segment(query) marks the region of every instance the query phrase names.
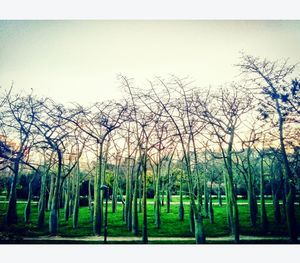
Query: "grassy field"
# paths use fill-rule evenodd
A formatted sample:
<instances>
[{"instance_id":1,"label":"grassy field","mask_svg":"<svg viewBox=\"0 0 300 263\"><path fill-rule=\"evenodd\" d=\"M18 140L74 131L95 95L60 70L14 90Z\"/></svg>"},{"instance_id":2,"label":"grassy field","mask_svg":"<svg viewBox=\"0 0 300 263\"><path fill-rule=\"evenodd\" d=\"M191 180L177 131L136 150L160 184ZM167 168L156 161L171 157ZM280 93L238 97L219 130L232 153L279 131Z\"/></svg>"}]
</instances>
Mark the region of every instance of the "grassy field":
<instances>
[{"instance_id":1,"label":"grassy field","mask_svg":"<svg viewBox=\"0 0 300 263\"><path fill-rule=\"evenodd\" d=\"M148 204L148 225L149 237L192 237L193 235L189 230L189 209L188 205L184 205L185 209L185 215L183 223L178 220L178 204L172 204L170 213L166 214L166 206L162 207L161 229L156 229L154 222L154 208L153 204ZM23 219L24 203L18 203L18 224L8 227L4 227L3 221L7 206L7 203L0 203L0 231L2 236L8 236L12 239L16 239L24 237L32 237L48 235L48 224L49 212L46 212L46 226L42 229L37 229L37 205L33 203L30 223L25 225ZM72 218L67 222L64 221L64 211L60 209L59 235L63 237L93 236L92 225L89 215L89 211L87 207L81 207L79 214L79 226L76 230L72 228ZM229 230L227 225L226 206L220 207L214 205L215 220L215 224L210 224L209 219L204 219L205 234L209 237L217 237L229 235ZM133 234L127 230L126 224L122 220L122 208L119 203L117 213L113 214L110 205L108 211L108 236L133 236ZM263 235L259 222L259 217L257 227L253 228L250 224L248 209L247 205L239 205L241 232L242 235L253 235L258 236ZM287 228L285 224L275 225L273 217L273 206L268 204L267 209L268 217L270 224L268 236L287 236ZM296 205L296 211L298 222L300 221L300 212L299 205ZM141 235L141 230L142 214L139 214L139 221L140 231L139 235Z\"/></svg>"}]
</instances>

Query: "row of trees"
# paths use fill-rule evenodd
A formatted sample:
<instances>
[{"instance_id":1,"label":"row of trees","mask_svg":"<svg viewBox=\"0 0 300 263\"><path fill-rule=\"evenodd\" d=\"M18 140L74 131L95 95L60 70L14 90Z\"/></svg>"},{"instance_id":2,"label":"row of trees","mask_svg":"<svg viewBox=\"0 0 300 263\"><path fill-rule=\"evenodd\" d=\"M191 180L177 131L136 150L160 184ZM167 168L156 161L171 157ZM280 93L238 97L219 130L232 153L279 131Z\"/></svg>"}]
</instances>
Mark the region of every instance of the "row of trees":
<instances>
[{"instance_id":1,"label":"row of trees","mask_svg":"<svg viewBox=\"0 0 300 263\"><path fill-rule=\"evenodd\" d=\"M221 192L225 190L229 228L236 242L240 242L239 213L236 193L237 185L245 184L252 226L257 226L258 210L257 193L260 197L260 223L264 231L269 231L264 197L267 177L271 185L276 222L286 220L291 241L297 242L297 229L295 213L296 192L299 187L299 142L300 84L294 76L295 65L289 65L285 62L272 62L244 54L238 66L244 78L243 84L234 83L212 90L195 87L189 79L172 76L167 80L160 78L149 81L146 88L137 88L132 80L124 76L119 76L125 96L122 101L107 101L84 107L78 104L66 107L47 98L39 98L33 95L14 94L13 88L1 94L0 143L0 167L3 173L12 172L12 178L5 224L17 223L16 191L20 170L30 170L28 201L24 212L25 222L29 221L32 195L31 184L36 176L41 177L38 210L38 227L42 228L45 223L45 210L50 209L49 232L53 235L57 234L60 209L64 209L65 220L72 216L74 229L78 226L80 188L83 182L88 184L88 203L95 236L101 234L103 223L103 193L100 188L102 184L111 184L112 211L116 213L118 197L123 205L123 218L129 230L138 235L138 213L143 213L142 232L143 243L148 243L147 192L150 175L154 190L154 202L155 224L158 229L161 225L161 207L166 197L166 213L170 212L172 189L177 183L180 187L179 221L184 219L183 184L187 186L190 203L190 231L194 233L196 243L205 243L205 230L203 226L203 217L208 217L214 222L212 199L213 186L217 186L219 205L222 205ZM284 214L280 213L279 198L284 201Z\"/></svg>"}]
</instances>

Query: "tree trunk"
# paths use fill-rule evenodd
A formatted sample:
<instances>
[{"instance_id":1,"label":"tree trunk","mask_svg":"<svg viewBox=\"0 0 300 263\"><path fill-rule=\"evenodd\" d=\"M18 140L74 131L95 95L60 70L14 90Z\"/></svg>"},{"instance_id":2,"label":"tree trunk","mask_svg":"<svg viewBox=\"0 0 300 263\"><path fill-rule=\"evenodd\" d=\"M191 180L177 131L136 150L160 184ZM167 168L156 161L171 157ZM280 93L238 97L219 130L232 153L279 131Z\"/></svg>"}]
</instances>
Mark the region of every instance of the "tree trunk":
<instances>
[{"instance_id":1,"label":"tree trunk","mask_svg":"<svg viewBox=\"0 0 300 263\"><path fill-rule=\"evenodd\" d=\"M295 210L294 206L295 198L295 191L294 184L293 186L291 182L289 185L289 190L287 195L286 212L287 223L289 232L290 240L293 243L297 243L298 230L297 229L297 224L295 216Z\"/></svg>"},{"instance_id":2,"label":"tree trunk","mask_svg":"<svg viewBox=\"0 0 300 263\"><path fill-rule=\"evenodd\" d=\"M76 188L75 189L76 185L76 177L72 172L72 177L70 179L69 185L70 183L69 190L70 188L68 195L69 193L69 199L68 197L69 202L68 206L69 210L68 214L68 218L73 215L74 204Z\"/></svg>"},{"instance_id":3,"label":"tree trunk","mask_svg":"<svg viewBox=\"0 0 300 263\"><path fill-rule=\"evenodd\" d=\"M41 180L41 184L40 195L38 206L38 228L42 228L44 227L45 219L45 212L46 194L46 189L47 173L42 173L41 176L42 176Z\"/></svg>"},{"instance_id":4,"label":"tree trunk","mask_svg":"<svg viewBox=\"0 0 300 263\"><path fill-rule=\"evenodd\" d=\"M147 216L147 151L146 149L144 153L143 168L143 222L142 239L144 244L148 243L148 235Z\"/></svg>"},{"instance_id":5,"label":"tree trunk","mask_svg":"<svg viewBox=\"0 0 300 263\"><path fill-rule=\"evenodd\" d=\"M140 164L139 164L135 180L134 181L133 199L133 208L132 225L132 231L136 237L137 235L138 237L138 204L137 200L138 190L138 182L140 170Z\"/></svg>"},{"instance_id":6,"label":"tree trunk","mask_svg":"<svg viewBox=\"0 0 300 263\"><path fill-rule=\"evenodd\" d=\"M253 187L252 180L250 178L253 176L250 176L248 182L249 180L248 191L248 201L249 213L252 226L254 227L256 226L257 216L257 203L256 198Z\"/></svg>"},{"instance_id":7,"label":"tree trunk","mask_svg":"<svg viewBox=\"0 0 300 263\"><path fill-rule=\"evenodd\" d=\"M226 202L227 218L229 228L231 231L232 233L232 217L233 213L232 210L232 206L230 204L229 196L228 183L227 179L226 172L224 172L224 180L225 192Z\"/></svg>"},{"instance_id":8,"label":"tree trunk","mask_svg":"<svg viewBox=\"0 0 300 263\"><path fill-rule=\"evenodd\" d=\"M208 195L207 186L207 182L205 178L204 180L204 217L207 218L208 216L209 211L207 210L209 210L208 207Z\"/></svg>"},{"instance_id":9,"label":"tree trunk","mask_svg":"<svg viewBox=\"0 0 300 263\"><path fill-rule=\"evenodd\" d=\"M75 192L74 204L73 211L72 220L73 218L73 228L77 228L78 226L79 209L80 193L80 174L79 159L78 161L76 175L74 175L76 179Z\"/></svg>"},{"instance_id":10,"label":"tree trunk","mask_svg":"<svg viewBox=\"0 0 300 263\"><path fill-rule=\"evenodd\" d=\"M219 182L218 187L218 201L219 207L222 207L222 200L221 189L221 185Z\"/></svg>"},{"instance_id":11,"label":"tree trunk","mask_svg":"<svg viewBox=\"0 0 300 263\"><path fill-rule=\"evenodd\" d=\"M167 175L167 181L168 179L167 186L167 210L166 208L167 213L170 213L170 209L171 195L171 187L172 189L171 180L171 175L170 177L171 170L171 166L174 153L174 151L171 156L171 157L168 162Z\"/></svg>"},{"instance_id":12,"label":"tree trunk","mask_svg":"<svg viewBox=\"0 0 300 263\"><path fill-rule=\"evenodd\" d=\"M263 233L267 233L268 231L268 221L266 211L265 201L264 192L264 184L265 186L264 177L264 173L263 160L263 156L261 156L260 175L261 173L260 182L260 201L261 205L260 209L261 215L261 221L262 229Z\"/></svg>"},{"instance_id":13,"label":"tree trunk","mask_svg":"<svg viewBox=\"0 0 300 263\"><path fill-rule=\"evenodd\" d=\"M180 197L179 212L179 221L183 221L184 219L184 209L183 202L182 187L182 182L183 172L181 172L180 183Z\"/></svg>"},{"instance_id":14,"label":"tree trunk","mask_svg":"<svg viewBox=\"0 0 300 263\"><path fill-rule=\"evenodd\" d=\"M58 156L58 167L56 180L54 189L53 194L53 199L51 205L50 215L49 222L49 229L50 235L56 235L58 231L58 218L59 198L59 190L61 174L62 162L62 155L60 151L57 152Z\"/></svg>"},{"instance_id":15,"label":"tree trunk","mask_svg":"<svg viewBox=\"0 0 300 263\"><path fill-rule=\"evenodd\" d=\"M274 214L275 222L278 224L282 223L281 213L279 201L277 194L275 194L274 193L273 198Z\"/></svg>"},{"instance_id":16,"label":"tree trunk","mask_svg":"<svg viewBox=\"0 0 300 263\"><path fill-rule=\"evenodd\" d=\"M29 223L30 219L31 208L32 192L32 180L30 180L28 188L29 189L28 192L28 196L27 203L24 210L24 220L25 224Z\"/></svg>"},{"instance_id":17,"label":"tree trunk","mask_svg":"<svg viewBox=\"0 0 300 263\"><path fill-rule=\"evenodd\" d=\"M113 183L112 196L112 213L116 213L117 209L117 198L118 182L118 174L119 166L118 161L116 158L115 168L114 179Z\"/></svg>"},{"instance_id":18,"label":"tree trunk","mask_svg":"<svg viewBox=\"0 0 300 263\"><path fill-rule=\"evenodd\" d=\"M254 227L256 226L257 216L257 210L258 210L257 206L257 202L255 193L254 188L253 178L250 160L250 156L251 152L249 147L247 150L247 157L248 171L247 169L248 177L248 200L249 212L252 226Z\"/></svg>"},{"instance_id":19,"label":"tree trunk","mask_svg":"<svg viewBox=\"0 0 300 263\"><path fill-rule=\"evenodd\" d=\"M127 166L127 170L126 187L126 222L128 230L129 231L133 230L132 229L132 173L130 167L130 159L128 156L127 162L128 162Z\"/></svg>"},{"instance_id":20,"label":"tree trunk","mask_svg":"<svg viewBox=\"0 0 300 263\"><path fill-rule=\"evenodd\" d=\"M51 175L50 183L49 198L48 196L47 210L50 210L51 209L51 205L53 197L54 186L55 180L55 179L54 175Z\"/></svg>"},{"instance_id":21,"label":"tree trunk","mask_svg":"<svg viewBox=\"0 0 300 263\"><path fill-rule=\"evenodd\" d=\"M116 213L117 209L117 195L116 193L117 189L116 191L117 185L116 187L115 183L113 183L112 196L112 213Z\"/></svg>"},{"instance_id":22,"label":"tree trunk","mask_svg":"<svg viewBox=\"0 0 300 263\"><path fill-rule=\"evenodd\" d=\"M280 108L279 103L277 98L276 101L276 106L278 114L279 120L278 125L279 123L279 137L281 152L285 169L285 179L288 187L287 191L286 200L287 203L286 208L286 215L288 230L289 235L291 244L292 243L296 243L297 241L297 235L298 235L296 218L294 205L295 199L295 184L294 180L288 159L284 143L283 127L284 121Z\"/></svg>"},{"instance_id":23,"label":"tree trunk","mask_svg":"<svg viewBox=\"0 0 300 263\"><path fill-rule=\"evenodd\" d=\"M195 240L196 244L203 244L205 243L205 239L204 230L203 221L201 213L200 214L199 210L195 213L194 213L195 231Z\"/></svg>"},{"instance_id":24,"label":"tree trunk","mask_svg":"<svg viewBox=\"0 0 300 263\"><path fill-rule=\"evenodd\" d=\"M161 206L164 206L164 202L165 190L164 180L162 180L162 193L161 202Z\"/></svg>"},{"instance_id":25,"label":"tree trunk","mask_svg":"<svg viewBox=\"0 0 300 263\"><path fill-rule=\"evenodd\" d=\"M101 187L102 179L102 165L103 147L103 143L100 143L100 152L98 158L98 171L96 174L96 176L94 184L94 209L93 226L93 230L95 235L99 235L101 234L102 222L103 218L102 209L102 199L100 187Z\"/></svg>"},{"instance_id":26,"label":"tree trunk","mask_svg":"<svg viewBox=\"0 0 300 263\"><path fill-rule=\"evenodd\" d=\"M170 213L170 204L171 196L171 192L168 188L167 193L167 201L166 205L167 207L166 212L169 213Z\"/></svg>"},{"instance_id":27,"label":"tree trunk","mask_svg":"<svg viewBox=\"0 0 300 263\"><path fill-rule=\"evenodd\" d=\"M276 224L280 224L282 222L281 215L280 207L279 202L278 194L279 190L279 186L277 184L276 180L275 171L272 170L274 169L270 169L270 171L272 175L272 181L271 186L272 192L272 196L274 211L274 217Z\"/></svg>"},{"instance_id":28,"label":"tree trunk","mask_svg":"<svg viewBox=\"0 0 300 263\"><path fill-rule=\"evenodd\" d=\"M65 182L66 183L65 196L65 200L64 209L65 211L64 218L66 222L68 221L70 213L70 207L69 209L70 203L70 178L68 177Z\"/></svg>"},{"instance_id":29,"label":"tree trunk","mask_svg":"<svg viewBox=\"0 0 300 263\"><path fill-rule=\"evenodd\" d=\"M156 228L158 228L159 229L161 224L160 211L161 211L160 194L160 174L161 170L160 165L160 160L159 163L157 165L157 172L155 188L155 222Z\"/></svg>"},{"instance_id":30,"label":"tree trunk","mask_svg":"<svg viewBox=\"0 0 300 263\"><path fill-rule=\"evenodd\" d=\"M139 203L138 212L141 213L142 213L142 184L143 182L142 177L141 175L139 182Z\"/></svg>"},{"instance_id":31,"label":"tree trunk","mask_svg":"<svg viewBox=\"0 0 300 263\"><path fill-rule=\"evenodd\" d=\"M90 221L93 222L93 216L94 212L93 209L94 211L93 207L94 207L92 203L92 194L91 183L91 179L89 179L88 186L88 201L89 207L90 217Z\"/></svg>"},{"instance_id":32,"label":"tree trunk","mask_svg":"<svg viewBox=\"0 0 300 263\"><path fill-rule=\"evenodd\" d=\"M226 205L229 205L230 209L229 210L230 214L231 230L234 237L234 239L235 243L239 243L239 231L240 233L239 224L239 216L237 202L235 194L234 184L233 179L232 158L232 150L234 135L234 131L232 131L229 144L228 147L226 161L227 174L225 176L227 175L226 182L227 180L228 199L229 203Z\"/></svg>"},{"instance_id":33,"label":"tree trunk","mask_svg":"<svg viewBox=\"0 0 300 263\"><path fill-rule=\"evenodd\" d=\"M195 233L195 217L193 208L191 203L190 201L189 214L190 215L189 218L190 232L193 233Z\"/></svg>"},{"instance_id":34,"label":"tree trunk","mask_svg":"<svg viewBox=\"0 0 300 263\"><path fill-rule=\"evenodd\" d=\"M17 222L17 209L16 204L17 206L16 189L18 179L19 171L19 162L15 162L13 167L14 177L12 181L11 186L10 194L8 204L8 208L6 217L6 221L7 225L16 224Z\"/></svg>"},{"instance_id":35,"label":"tree trunk","mask_svg":"<svg viewBox=\"0 0 300 263\"><path fill-rule=\"evenodd\" d=\"M283 211L282 216L282 223L286 223L287 217L287 206L286 202L287 192L287 183L285 179L284 180L284 185L282 191L282 207Z\"/></svg>"},{"instance_id":36,"label":"tree trunk","mask_svg":"<svg viewBox=\"0 0 300 263\"><path fill-rule=\"evenodd\" d=\"M197 179L197 197L199 212L201 212L203 203L202 194L203 194L202 191L200 176L200 174L198 174Z\"/></svg>"},{"instance_id":37,"label":"tree trunk","mask_svg":"<svg viewBox=\"0 0 300 263\"><path fill-rule=\"evenodd\" d=\"M212 199L212 180L210 186L209 202L209 215L210 223L213 224L214 222L214 213Z\"/></svg>"},{"instance_id":38,"label":"tree trunk","mask_svg":"<svg viewBox=\"0 0 300 263\"><path fill-rule=\"evenodd\" d=\"M195 243L198 244L204 244L205 242L205 235L204 231L202 215L201 216L200 208L197 208L193 191L192 176L190 165L190 158L186 155L185 151L184 156L184 157L186 165L188 184L189 193L190 199L190 207L191 207L194 218L194 228L193 228L195 235Z\"/></svg>"}]
</instances>

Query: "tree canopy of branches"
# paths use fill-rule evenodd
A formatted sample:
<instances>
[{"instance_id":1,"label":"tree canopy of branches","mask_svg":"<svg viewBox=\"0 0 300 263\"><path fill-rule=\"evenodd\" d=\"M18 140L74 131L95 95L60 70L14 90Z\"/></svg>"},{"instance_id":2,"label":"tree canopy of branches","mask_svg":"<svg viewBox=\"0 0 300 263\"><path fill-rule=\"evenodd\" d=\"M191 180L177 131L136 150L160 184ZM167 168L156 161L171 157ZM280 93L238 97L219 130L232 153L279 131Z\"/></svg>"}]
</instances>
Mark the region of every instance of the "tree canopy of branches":
<instances>
[{"instance_id":1,"label":"tree canopy of branches","mask_svg":"<svg viewBox=\"0 0 300 263\"><path fill-rule=\"evenodd\" d=\"M49 210L49 234L57 235L59 230L60 209L64 209L65 222L72 216L74 229L79 225L80 192L84 184L88 183L88 204L94 235L101 235L103 231L104 207L103 202L104 198L103 185L109 186L113 214L117 211L118 200L123 204L122 219L128 230L139 236L138 213L142 213L142 241L148 244L148 217L147 198L154 197L154 227L160 229L163 223L161 217L166 193L167 201L166 214L170 213L172 194L180 192L178 220L184 220L183 192L186 191L189 199L189 229L198 244L205 244L206 234L203 220L209 217L209 223L214 224L213 194L217 192L219 205L222 206L222 192L226 197L228 229L237 244L240 240L240 218L237 193L245 186L252 227L262 227L266 234L268 230L268 220L265 204L266 184L271 185L275 222L286 221L291 242L297 242L297 223L295 213L296 194L300 191L299 173L300 155L299 135L300 115L300 90L299 77L295 75L297 65L289 65L287 61L271 61L243 54L239 64L242 80L218 87L207 89L197 87L191 79L172 76L166 79L159 77L147 82L143 88L137 87L134 80L121 75L119 79L125 94L123 100L99 102L88 106L76 104L67 107L47 98L38 98L32 94L26 95L15 94L14 88L0 93L0 172L11 177L6 218L6 225L17 224L17 185L23 170L27 172L29 180L27 205L24 213L25 223L30 222L31 186L35 177L39 178L38 228L43 228L45 221L45 211ZM279 198L282 198L284 211L280 211ZM258 194L260 199L260 209L258 209Z\"/></svg>"}]
</instances>

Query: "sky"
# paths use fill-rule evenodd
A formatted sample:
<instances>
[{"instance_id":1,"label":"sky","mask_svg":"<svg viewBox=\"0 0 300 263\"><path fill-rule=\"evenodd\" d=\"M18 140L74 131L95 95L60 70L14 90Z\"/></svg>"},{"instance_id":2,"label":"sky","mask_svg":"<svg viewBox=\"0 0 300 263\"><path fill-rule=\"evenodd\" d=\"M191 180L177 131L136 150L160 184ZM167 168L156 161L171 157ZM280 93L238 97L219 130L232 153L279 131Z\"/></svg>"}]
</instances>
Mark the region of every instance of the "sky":
<instances>
[{"instance_id":1,"label":"sky","mask_svg":"<svg viewBox=\"0 0 300 263\"><path fill-rule=\"evenodd\" d=\"M146 85L147 81L157 76L166 77L171 73L181 77L189 76L198 86L205 87L210 86L214 87L235 80L238 75L238 70L234 65L239 62L240 51L256 56L266 57L270 59L281 59L290 58L291 63L300 62L300 21L233 21L169 20L161 21L123 20L31 21L1 21L0 22L0 87L8 89L13 81L15 92L33 92L38 95L51 97L61 103L74 102L86 104L109 99L116 99L122 97L122 91L116 75L122 74L135 80L137 86Z\"/></svg>"}]
</instances>

